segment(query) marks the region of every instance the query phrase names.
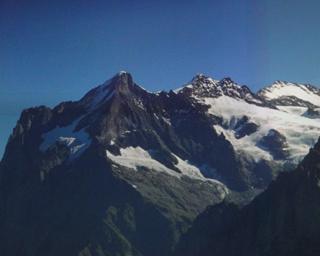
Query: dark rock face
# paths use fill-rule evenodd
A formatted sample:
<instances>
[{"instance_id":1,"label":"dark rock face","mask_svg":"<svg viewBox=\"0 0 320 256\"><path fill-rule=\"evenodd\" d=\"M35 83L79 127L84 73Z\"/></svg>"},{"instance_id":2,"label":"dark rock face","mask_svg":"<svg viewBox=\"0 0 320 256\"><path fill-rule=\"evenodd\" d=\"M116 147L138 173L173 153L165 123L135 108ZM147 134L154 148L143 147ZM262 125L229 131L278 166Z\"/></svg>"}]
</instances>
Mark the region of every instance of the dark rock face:
<instances>
[{"instance_id":1,"label":"dark rock face","mask_svg":"<svg viewBox=\"0 0 320 256\"><path fill-rule=\"evenodd\" d=\"M286 148L287 148L287 144L285 136L284 136L276 130L274 129L270 129L267 135L266 135L261 139L260 144L263 147L267 148L272 155L273 155L274 159L281 159L286 158L288 154Z\"/></svg>"},{"instance_id":2,"label":"dark rock face","mask_svg":"<svg viewBox=\"0 0 320 256\"><path fill-rule=\"evenodd\" d=\"M9 175L12 167L2 166L1 187L1 255L79 255L114 255L118 253L129 255L150 255L154 248L158 248L156 255L168 254L170 246L175 239L173 229L174 222L164 216L150 203L144 201L140 194L134 190L131 186L112 175L111 168L102 157L98 157L94 152L89 152L72 166L56 166L41 184L40 179L25 177L10 179ZM32 173L32 168L24 170ZM16 187L11 185L17 183ZM13 189L19 187L18 191Z\"/></svg>"},{"instance_id":3,"label":"dark rock face","mask_svg":"<svg viewBox=\"0 0 320 256\"><path fill-rule=\"evenodd\" d=\"M258 130L259 126L256 124L252 122L250 122L248 117L247 116L243 116L236 124L234 128L235 132L235 136L238 140L239 139L245 136L250 135Z\"/></svg>"},{"instance_id":4,"label":"dark rock face","mask_svg":"<svg viewBox=\"0 0 320 256\"><path fill-rule=\"evenodd\" d=\"M238 255L306 255L311 256L319 255L320 249L319 239L320 235L320 220L319 216L320 204L320 190L319 186L320 162L320 143L318 142L295 171L288 173L282 173L277 180L272 183L267 190L257 197L253 202L241 209L235 205L225 202L209 208L202 214L198 217L193 226L184 237L179 244L176 255L225 255L229 256Z\"/></svg>"},{"instance_id":5,"label":"dark rock face","mask_svg":"<svg viewBox=\"0 0 320 256\"><path fill-rule=\"evenodd\" d=\"M319 108L314 108L310 107L312 108L309 107L305 113L302 115L313 119L317 118L318 120L320 117L320 113Z\"/></svg>"}]
</instances>

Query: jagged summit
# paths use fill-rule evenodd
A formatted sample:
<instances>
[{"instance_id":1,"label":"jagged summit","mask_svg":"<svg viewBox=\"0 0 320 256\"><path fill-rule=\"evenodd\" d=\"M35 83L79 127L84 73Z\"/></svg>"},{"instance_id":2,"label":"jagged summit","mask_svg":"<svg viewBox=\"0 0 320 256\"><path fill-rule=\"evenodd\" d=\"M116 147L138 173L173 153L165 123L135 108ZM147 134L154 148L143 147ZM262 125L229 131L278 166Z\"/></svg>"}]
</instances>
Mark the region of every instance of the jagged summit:
<instances>
[{"instance_id":1,"label":"jagged summit","mask_svg":"<svg viewBox=\"0 0 320 256\"><path fill-rule=\"evenodd\" d=\"M191 81L191 82L187 84L183 87L175 91L177 93L181 93L192 97L199 98L211 97L209 98L218 98L222 96L225 96L238 99L241 99L250 103L258 105L265 105L265 103L260 97L256 95L246 86L242 85L242 86L233 81L230 77L226 77L220 80L216 80L210 77L203 74L197 74Z\"/></svg>"},{"instance_id":2,"label":"jagged summit","mask_svg":"<svg viewBox=\"0 0 320 256\"><path fill-rule=\"evenodd\" d=\"M195 75L192 79L190 83L193 84L203 83L204 84L216 84L214 83L219 81L217 80L216 80L202 73L199 73Z\"/></svg>"},{"instance_id":3,"label":"jagged summit","mask_svg":"<svg viewBox=\"0 0 320 256\"><path fill-rule=\"evenodd\" d=\"M191 85L198 86L205 86L212 87L216 86L221 87L226 87L230 86L241 87L236 83L229 77L226 77L220 80L217 80L213 78L202 73L200 73L193 77L193 78L190 83Z\"/></svg>"},{"instance_id":4,"label":"jagged summit","mask_svg":"<svg viewBox=\"0 0 320 256\"><path fill-rule=\"evenodd\" d=\"M233 85L241 87L235 83L230 77L226 77L224 78L220 81L219 85L224 86L226 86Z\"/></svg>"}]
</instances>

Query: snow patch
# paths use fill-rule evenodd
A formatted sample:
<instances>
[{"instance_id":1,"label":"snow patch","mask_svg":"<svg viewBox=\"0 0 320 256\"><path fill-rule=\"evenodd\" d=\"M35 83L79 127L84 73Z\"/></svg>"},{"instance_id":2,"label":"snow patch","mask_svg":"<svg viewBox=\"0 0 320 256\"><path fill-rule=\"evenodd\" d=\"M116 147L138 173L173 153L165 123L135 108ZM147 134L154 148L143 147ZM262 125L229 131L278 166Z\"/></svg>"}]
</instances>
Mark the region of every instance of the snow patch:
<instances>
[{"instance_id":1,"label":"snow patch","mask_svg":"<svg viewBox=\"0 0 320 256\"><path fill-rule=\"evenodd\" d=\"M138 166L144 167L156 171L164 172L176 177L180 178L183 176L187 176L196 179L213 183L223 187L227 194L227 189L224 184L214 179L205 178L202 174L200 168L192 164L188 160L183 160L177 156L173 154L172 155L177 158L178 162L175 166L181 171L181 174L167 167L158 161L152 158L151 154L147 151L139 147L133 147L129 147L120 149L120 155L113 155L110 151L106 151L107 156L110 160L119 165L138 171Z\"/></svg>"},{"instance_id":2,"label":"snow patch","mask_svg":"<svg viewBox=\"0 0 320 256\"><path fill-rule=\"evenodd\" d=\"M70 149L71 157L73 158L78 156L90 145L91 141L89 134L83 129L78 131L74 131L81 118L79 118L71 124L67 126L63 127L57 127L53 129L42 135L43 141L40 146L40 151L45 152L49 147L57 142L62 144L66 146Z\"/></svg>"},{"instance_id":3,"label":"snow patch","mask_svg":"<svg viewBox=\"0 0 320 256\"><path fill-rule=\"evenodd\" d=\"M174 171L168 168L159 162L153 159L148 151L145 150L140 147L128 147L126 148L121 148L120 151L120 155L115 155L110 152L107 149L107 157L113 161L114 162L122 166L133 169L133 170L137 171L139 166L146 167L150 168L151 169L168 173L174 172Z\"/></svg>"}]
</instances>

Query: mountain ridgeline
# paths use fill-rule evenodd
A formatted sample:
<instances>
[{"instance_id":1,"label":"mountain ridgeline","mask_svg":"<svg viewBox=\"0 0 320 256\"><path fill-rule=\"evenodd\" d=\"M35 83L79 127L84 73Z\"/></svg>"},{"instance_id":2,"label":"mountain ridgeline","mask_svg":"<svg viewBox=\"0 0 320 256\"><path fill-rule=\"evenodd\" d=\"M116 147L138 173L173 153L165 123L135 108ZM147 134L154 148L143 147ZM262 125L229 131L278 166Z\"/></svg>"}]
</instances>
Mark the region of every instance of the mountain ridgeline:
<instances>
[{"instance_id":1,"label":"mountain ridgeline","mask_svg":"<svg viewBox=\"0 0 320 256\"><path fill-rule=\"evenodd\" d=\"M108 81L90 91L78 101L63 102L52 108L42 106L24 110L9 139L0 167L0 254L4 256L19 255L32 256L79 255L83 256L132 255L139 256L176 255L222 255L224 250L228 256L240 249L243 255L255 255L261 247L267 254L272 252L287 253L290 245L301 237L309 241L305 234L316 235L316 231L303 223L304 210L288 217L290 207L297 209L299 203L311 211L317 204L302 197L317 193L317 188L303 185L304 180L308 180L308 173L315 172L312 177L316 176L317 145L294 172L285 172L296 167L316 141L320 133L320 92L316 87L278 81L254 94L247 86L240 86L229 78L218 81L201 74L194 77L190 83L175 91L151 93L136 84L128 72L120 72ZM273 247L274 240L270 241L275 228L282 240L297 222L307 230L296 229L296 236L283 241L288 247ZM290 224L279 225L276 214L280 214ZM301 186L290 199L290 194L301 178ZM247 204L271 183L270 187L252 202ZM230 248L226 248L230 236L235 236ZM253 230L258 223L262 229ZM234 224L238 221L242 223L239 228ZM271 230L264 230L267 223ZM244 245L241 239L245 239L249 235Z\"/></svg>"}]
</instances>

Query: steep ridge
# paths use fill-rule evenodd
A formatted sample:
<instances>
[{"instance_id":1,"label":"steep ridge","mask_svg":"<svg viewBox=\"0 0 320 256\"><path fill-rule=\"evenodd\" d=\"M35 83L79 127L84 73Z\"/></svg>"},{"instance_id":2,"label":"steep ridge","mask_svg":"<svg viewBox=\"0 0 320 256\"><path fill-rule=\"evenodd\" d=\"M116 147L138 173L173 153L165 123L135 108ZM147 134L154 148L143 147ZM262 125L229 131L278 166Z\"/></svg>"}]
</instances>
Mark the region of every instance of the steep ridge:
<instances>
[{"instance_id":1,"label":"steep ridge","mask_svg":"<svg viewBox=\"0 0 320 256\"><path fill-rule=\"evenodd\" d=\"M320 249L319 241L320 233L320 220L319 216L320 204L320 190L319 186L320 168L320 142L318 142L305 158L295 171L288 173L282 173L277 180L272 183L266 191L261 194L248 205L241 209L233 204L226 201L220 204L209 208L202 214L198 217L193 226L182 239L179 245L175 255L182 255L186 256L191 255L224 255L228 256L237 255L306 255L308 256L319 255Z\"/></svg>"}]
</instances>

